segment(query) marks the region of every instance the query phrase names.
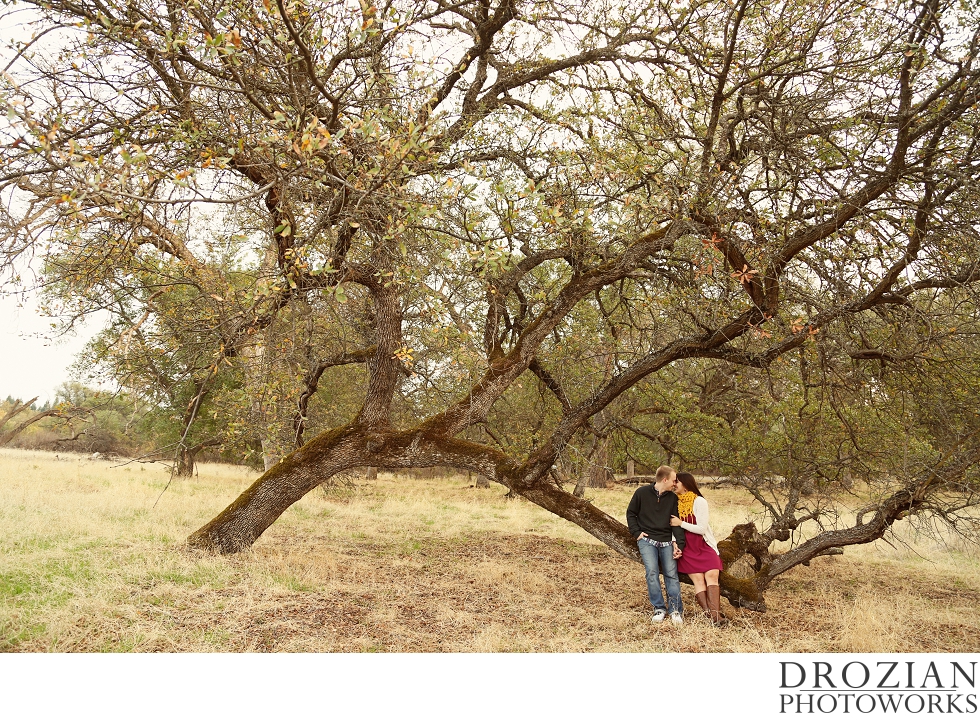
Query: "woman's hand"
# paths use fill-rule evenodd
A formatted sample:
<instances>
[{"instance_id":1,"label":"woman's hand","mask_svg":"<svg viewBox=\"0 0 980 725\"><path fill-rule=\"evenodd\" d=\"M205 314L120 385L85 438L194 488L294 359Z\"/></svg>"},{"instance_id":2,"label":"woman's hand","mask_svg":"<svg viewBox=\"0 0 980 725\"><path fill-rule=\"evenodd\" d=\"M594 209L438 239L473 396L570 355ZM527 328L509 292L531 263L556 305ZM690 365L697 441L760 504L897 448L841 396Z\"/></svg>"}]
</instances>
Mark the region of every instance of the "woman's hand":
<instances>
[{"instance_id":1,"label":"woman's hand","mask_svg":"<svg viewBox=\"0 0 980 725\"><path fill-rule=\"evenodd\" d=\"M677 527L681 526L682 522L680 518L676 516L671 516L669 524L673 527Z\"/></svg>"}]
</instances>

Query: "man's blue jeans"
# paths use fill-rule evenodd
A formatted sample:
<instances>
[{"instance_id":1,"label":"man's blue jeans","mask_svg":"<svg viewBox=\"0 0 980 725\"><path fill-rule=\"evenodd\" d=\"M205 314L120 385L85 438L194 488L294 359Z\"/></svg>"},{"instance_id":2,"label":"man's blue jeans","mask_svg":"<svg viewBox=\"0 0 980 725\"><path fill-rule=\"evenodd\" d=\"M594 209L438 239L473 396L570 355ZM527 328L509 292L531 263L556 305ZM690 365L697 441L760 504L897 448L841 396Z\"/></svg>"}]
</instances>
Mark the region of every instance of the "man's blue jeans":
<instances>
[{"instance_id":1,"label":"man's blue jeans","mask_svg":"<svg viewBox=\"0 0 980 725\"><path fill-rule=\"evenodd\" d=\"M682 613L683 609L680 593L680 587L677 569L677 562L673 558L673 546L657 547L644 537L637 542L646 573L646 580L649 598L654 610L667 610L669 614L675 612ZM660 583L662 573L667 593L667 604L665 605Z\"/></svg>"}]
</instances>

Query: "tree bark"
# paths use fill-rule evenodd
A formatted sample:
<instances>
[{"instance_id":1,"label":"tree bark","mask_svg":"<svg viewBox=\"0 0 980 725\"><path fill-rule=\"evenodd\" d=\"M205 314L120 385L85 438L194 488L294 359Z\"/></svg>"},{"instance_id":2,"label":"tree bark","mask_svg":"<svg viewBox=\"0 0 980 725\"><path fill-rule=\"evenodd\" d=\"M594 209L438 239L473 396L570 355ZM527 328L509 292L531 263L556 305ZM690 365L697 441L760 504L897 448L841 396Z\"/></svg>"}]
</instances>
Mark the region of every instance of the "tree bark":
<instances>
[{"instance_id":1,"label":"tree bark","mask_svg":"<svg viewBox=\"0 0 980 725\"><path fill-rule=\"evenodd\" d=\"M229 506L215 518L190 536L187 542L193 547L224 554L235 553L248 547L293 504L330 477L352 467L369 463L363 455L364 447L351 425L317 436L301 449L288 456L265 472Z\"/></svg>"},{"instance_id":2,"label":"tree bark","mask_svg":"<svg viewBox=\"0 0 980 725\"><path fill-rule=\"evenodd\" d=\"M207 447L213 446L218 444L222 441L220 437L215 437L189 447L180 444L176 458L174 474L179 477L193 477L196 465L196 456Z\"/></svg>"},{"instance_id":3,"label":"tree bark","mask_svg":"<svg viewBox=\"0 0 980 725\"><path fill-rule=\"evenodd\" d=\"M320 434L301 449L288 456L262 476L217 517L190 536L187 542L193 547L219 553L234 553L250 546L286 509L328 478L350 468L369 465L397 468L440 466L468 469L501 483L528 500L578 525L621 554L639 562L639 554L627 528L617 520L589 503L548 482L545 474L522 469L515 461L492 448L468 441L441 436L425 429L398 431L377 427L371 428L352 424Z\"/></svg>"},{"instance_id":4,"label":"tree bark","mask_svg":"<svg viewBox=\"0 0 980 725\"><path fill-rule=\"evenodd\" d=\"M366 474L365 476L366 480L377 480L378 474L377 467L373 466L368 466L366 470Z\"/></svg>"},{"instance_id":5,"label":"tree bark","mask_svg":"<svg viewBox=\"0 0 980 725\"><path fill-rule=\"evenodd\" d=\"M629 479L633 478L635 475L635 462L631 459L627 461L626 468L626 478Z\"/></svg>"},{"instance_id":6,"label":"tree bark","mask_svg":"<svg viewBox=\"0 0 980 725\"><path fill-rule=\"evenodd\" d=\"M478 488L490 488L490 482L488 478L481 474L477 476L475 487Z\"/></svg>"},{"instance_id":7,"label":"tree bark","mask_svg":"<svg viewBox=\"0 0 980 725\"><path fill-rule=\"evenodd\" d=\"M181 448L178 454L176 463L175 476L183 478L191 477L194 475L195 463L195 455L193 449L187 448Z\"/></svg>"},{"instance_id":8,"label":"tree bark","mask_svg":"<svg viewBox=\"0 0 980 725\"><path fill-rule=\"evenodd\" d=\"M588 486L594 488L607 488L609 476L608 466L609 452L609 440L606 438L599 441L594 454L590 463L588 475Z\"/></svg>"}]
</instances>

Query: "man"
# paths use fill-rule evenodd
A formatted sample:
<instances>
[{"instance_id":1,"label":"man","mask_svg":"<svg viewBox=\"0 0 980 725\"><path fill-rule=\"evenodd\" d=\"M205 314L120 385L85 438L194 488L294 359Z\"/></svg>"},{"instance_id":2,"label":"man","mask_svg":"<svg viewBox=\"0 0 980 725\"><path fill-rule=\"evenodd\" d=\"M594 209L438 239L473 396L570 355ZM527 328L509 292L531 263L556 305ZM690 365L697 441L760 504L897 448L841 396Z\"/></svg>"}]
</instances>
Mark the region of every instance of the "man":
<instances>
[{"instance_id":1,"label":"man","mask_svg":"<svg viewBox=\"0 0 980 725\"><path fill-rule=\"evenodd\" d=\"M677 527L670 527L671 516L678 516L678 499L673 490L676 477L674 469L668 466L661 466L656 472L654 485L642 486L636 490L627 509L627 522L631 533L636 540L645 568L649 599L654 609L653 622L662 622L668 614L673 623L679 625L683 623L679 580L676 560L681 557L686 542L684 529ZM660 582L662 573L667 594L667 601L665 605Z\"/></svg>"}]
</instances>

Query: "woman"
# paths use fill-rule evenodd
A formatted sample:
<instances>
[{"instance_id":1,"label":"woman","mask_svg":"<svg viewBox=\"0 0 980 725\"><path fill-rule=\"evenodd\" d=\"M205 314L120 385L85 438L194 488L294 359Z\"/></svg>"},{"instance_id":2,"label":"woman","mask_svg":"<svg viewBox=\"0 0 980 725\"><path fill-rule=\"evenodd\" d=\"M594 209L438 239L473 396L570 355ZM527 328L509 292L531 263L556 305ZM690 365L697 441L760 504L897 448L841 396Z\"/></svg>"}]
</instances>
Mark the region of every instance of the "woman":
<instances>
[{"instance_id":1,"label":"woman","mask_svg":"<svg viewBox=\"0 0 980 725\"><path fill-rule=\"evenodd\" d=\"M715 625L720 625L725 621L720 610L719 572L724 568L717 546L717 541L709 525L708 503L701 493L692 474L680 471L676 476L675 490L679 500L679 516L670 517L670 526L681 526L686 532L687 544L678 563L678 572L688 574L694 584L696 600Z\"/></svg>"}]
</instances>

